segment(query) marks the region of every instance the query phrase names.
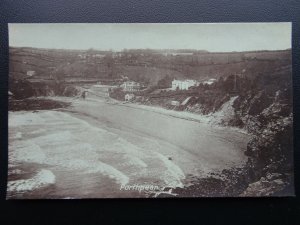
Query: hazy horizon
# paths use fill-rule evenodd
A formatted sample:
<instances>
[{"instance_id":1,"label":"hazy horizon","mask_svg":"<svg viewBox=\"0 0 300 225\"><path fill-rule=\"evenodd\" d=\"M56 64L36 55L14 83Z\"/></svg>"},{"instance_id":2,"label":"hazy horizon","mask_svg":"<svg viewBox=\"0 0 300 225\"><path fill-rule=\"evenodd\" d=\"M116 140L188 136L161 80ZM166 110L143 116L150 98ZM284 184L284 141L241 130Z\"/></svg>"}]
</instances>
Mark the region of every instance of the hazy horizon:
<instances>
[{"instance_id":1,"label":"hazy horizon","mask_svg":"<svg viewBox=\"0 0 300 225\"><path fill-rule=\"evenodd\" d=\"M291 23L219 23L207 24L203 23L181 24L140 24L142 23L122 24L107 23L101 24L88 23L86 24L76 24L72 23L68 24L25 24L9 23L9 47L25 47L51 49L72 50L85 50L92 49L100 51L111 51L118 52L126 50L135 50L139 49L144 50L187 50L215 52L231 52L284 50L291 49Z\"/></svg>"},{"instance_id":2,"label":"hazy horizon","mask_svg":"<svg viewBox=\"0 0 300 225\"><path fill-rule=\"evenodd\" d=\"M108 51L115 52L120 52L135 50L144 50L163 51L178 50L197 51L201 51L209 53L232 53L243 52L270 51L280 51L291 50L291 48L281 49L269 50L263 49L259 50L255 50L237 51L220 52L214 51L208 51L204 49L159 49L141 48L122 49L120 50L107 50L91 48L87 49L72 49L54 48L41 48L37 47L21 46L10 46L8 47L15 48L27 48L40 49L51 50L55 50L60 51L58 50L71 51L87 51L92 49L93 51L97 51L110 52Z\"/></svg>"}]
</instances>

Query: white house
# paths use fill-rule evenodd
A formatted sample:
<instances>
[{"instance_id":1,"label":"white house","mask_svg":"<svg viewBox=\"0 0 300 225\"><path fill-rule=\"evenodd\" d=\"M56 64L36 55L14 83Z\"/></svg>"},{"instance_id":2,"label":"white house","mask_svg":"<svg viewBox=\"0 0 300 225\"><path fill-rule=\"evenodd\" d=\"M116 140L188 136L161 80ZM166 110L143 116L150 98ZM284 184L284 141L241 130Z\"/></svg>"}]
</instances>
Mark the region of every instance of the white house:
<instances>
[{"instance_id":1,"label":"white house","mask_svg":"<svg viewBox=\"0 0 300 225\"><path fill-rule=\"evenodd\" d=\"M195 80L175 80L175 78L172 82L172 90L176 90L178 88L180 90L188 90L190 87L194 86L198 86L199 84L199 82Z\"/></svg>"},{"instance_id":2,"label":"white house","mask_svg":"<svg viewBox=\"0 0 300 225\"><path fill-rule=\"evenodd\" d=\"M133 81L125 81L121 86L123 89L123 91L132 92L139 91L141 86L140 83Z\"/></svg>"},{"instance_id":3,"label":"white house","mask_svg":"<svg viewBox=\"0 0 300 225\"><path fill-rule=\"evenodd\" d=\"M31 71L27 71L26 75L27 73L27 76L31 76L35 75L35 71L29 70Z\"/></svg>"},{"instance_id":4,"label":"white house","mask_svg":"<svg viewBox=\"0 0 300 225\"><path fill-rule=\"evenodd\" d=\"M129 101L133 99L135 96L135 95L131 93L127 93L125 96L125 101Z\"/></svg>"},{"instance_id":5,"label":"white house","mask_svg":"<svg viewBox=\"0 0 300 225\"><path fill-rule=\"evenodd\" d=\"M203 82L203 84L211 85L212 84L216 82L217 80L213 78L211 79L210 79L206 81Z\"/></svg>"},{"instance_id":6,"label":"white house","mask_svg":"<svg viewBox=\"0 0 300 225\"><path fill-rule=\"evenodd\" d=\"M171 101L171 105L175 106L179 106L181 104L179 103L181 102L175 100Z\"/></svg>"}]
</instances>

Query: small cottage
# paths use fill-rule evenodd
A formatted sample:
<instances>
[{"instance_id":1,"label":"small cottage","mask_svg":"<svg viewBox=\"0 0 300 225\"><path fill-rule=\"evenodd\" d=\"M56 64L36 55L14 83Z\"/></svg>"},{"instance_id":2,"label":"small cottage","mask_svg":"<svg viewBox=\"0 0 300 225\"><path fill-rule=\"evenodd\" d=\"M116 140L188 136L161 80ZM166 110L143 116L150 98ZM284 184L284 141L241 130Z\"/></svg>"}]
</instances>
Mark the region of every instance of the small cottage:
<instances>
[{"instance_id":1,"label":"small cottage","mask_svg":"<svg viewBox=\"0 0 300 225\"><path fill-rule=\"evenodd\" d=\"M179 106L180 104L180 102L178 101L173 100L172 102L171 100L171 105L174 106Z\"/></svg>"},{"instance_id":2,"label":"small cottage","mask_svg":"<svg viewBox=\"0 0 300 225\"><path fill-rule=\"evenodd\" d=\"M129 93L125 95L125 101L132 101L130 100L134 99L135 95L130 93Z\"/></svg>"}]
</instances>

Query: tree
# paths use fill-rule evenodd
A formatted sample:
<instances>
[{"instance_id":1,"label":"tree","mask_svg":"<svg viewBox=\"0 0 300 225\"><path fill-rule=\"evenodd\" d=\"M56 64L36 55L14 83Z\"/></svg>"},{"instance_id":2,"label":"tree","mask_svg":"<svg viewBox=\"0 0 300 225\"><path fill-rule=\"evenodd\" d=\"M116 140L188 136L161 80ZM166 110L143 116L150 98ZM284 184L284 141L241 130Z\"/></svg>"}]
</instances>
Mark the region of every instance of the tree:
<instances>
[{"instance_id":1,"label":"tree","mask_svg":"<svg viewBox=\"0 0 300 225\"><path fill-rule=\"evenodd\" d=\"M168 75L165 76L165 77L160 80L159 80L157 84L159 88L167 88L171 87L172 81L172 77L171 77Z\"/></svg>"}]
</instances>

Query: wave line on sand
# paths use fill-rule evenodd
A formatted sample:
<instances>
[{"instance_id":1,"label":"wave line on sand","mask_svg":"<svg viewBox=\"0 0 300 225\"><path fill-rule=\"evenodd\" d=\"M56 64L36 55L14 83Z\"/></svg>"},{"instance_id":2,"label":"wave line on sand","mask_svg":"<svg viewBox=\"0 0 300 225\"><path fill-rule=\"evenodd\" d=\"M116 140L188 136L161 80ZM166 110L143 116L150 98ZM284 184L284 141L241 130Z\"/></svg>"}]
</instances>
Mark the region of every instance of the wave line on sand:
<instances>
[{"instance_id":1,"label":"wave line on sand","mask_svg":"<svg viewBox=\"0 0 300 225\"><path fill-rule=\"evenodd\" d=\"M54 184L56 179L55 176L50 170L42 169L36 175L29 179L24 179L13 181L9 181L7 191L10 192L14 191L18 192L22 192L31 191L36 189L45 187L49 185Z\"/></svg>"}]
</instances>

